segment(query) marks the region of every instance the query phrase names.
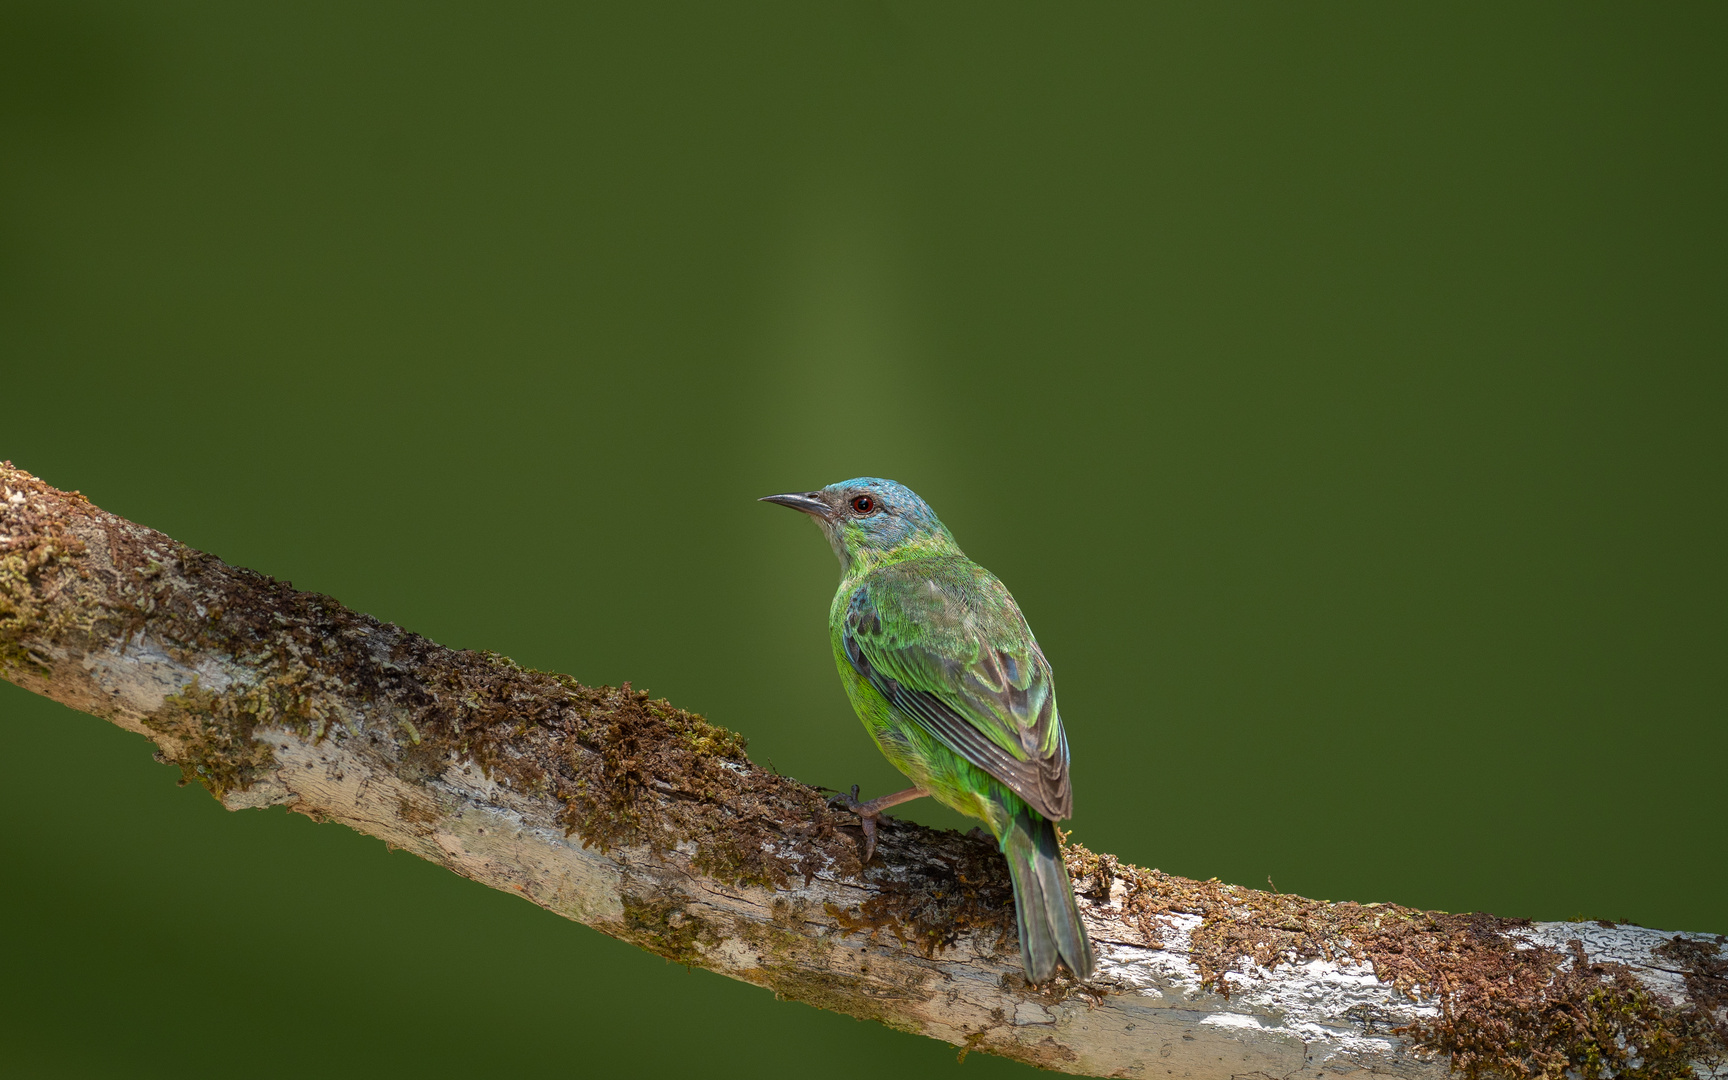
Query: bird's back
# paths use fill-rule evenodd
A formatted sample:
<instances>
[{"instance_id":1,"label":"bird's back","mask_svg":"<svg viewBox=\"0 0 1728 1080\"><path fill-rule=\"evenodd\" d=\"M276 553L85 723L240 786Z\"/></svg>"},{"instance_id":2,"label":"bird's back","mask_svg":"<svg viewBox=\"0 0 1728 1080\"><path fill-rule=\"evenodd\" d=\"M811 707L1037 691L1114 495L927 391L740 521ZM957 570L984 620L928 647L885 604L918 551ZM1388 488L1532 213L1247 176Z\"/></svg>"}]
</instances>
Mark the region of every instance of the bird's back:
<instances>
[{"instance_id":1,"label":"bird's back","mask_svg":"<svg viewBox=\"0 0 1728 1080\"><path fill-rule=\"evenodd\" d=\"M945 745L1003 783L1046 817L1059 820L1070 813L1067 748L1055 702L1053 677L1025 619L1006 587L993 575L964 556L946 555L881 565L843 585L831 610L831 629L837 662L869 685L899 711Z\"/></svg>"}]
</instances>

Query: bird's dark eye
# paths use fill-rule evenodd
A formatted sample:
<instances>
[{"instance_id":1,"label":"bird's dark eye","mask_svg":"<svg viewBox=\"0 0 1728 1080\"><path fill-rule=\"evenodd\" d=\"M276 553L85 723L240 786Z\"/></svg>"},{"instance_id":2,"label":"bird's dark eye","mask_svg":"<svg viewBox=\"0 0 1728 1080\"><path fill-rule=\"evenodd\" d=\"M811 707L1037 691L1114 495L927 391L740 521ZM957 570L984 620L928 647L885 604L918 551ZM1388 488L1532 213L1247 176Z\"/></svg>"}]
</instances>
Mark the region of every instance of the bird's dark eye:
<instances>
[{"instance_id":1,"label":"bird's dark eye","mask_svg":"<svg viewBox=\"0 0 1728 1080\"><path fill-rule=\"evenodd\" d=\"M876 505L874 501L871 497L864 495L854 497L851 501L851 505L855 512L861 515L866 515L870 513L875 509Z\"/></svg>"}]
</instances>

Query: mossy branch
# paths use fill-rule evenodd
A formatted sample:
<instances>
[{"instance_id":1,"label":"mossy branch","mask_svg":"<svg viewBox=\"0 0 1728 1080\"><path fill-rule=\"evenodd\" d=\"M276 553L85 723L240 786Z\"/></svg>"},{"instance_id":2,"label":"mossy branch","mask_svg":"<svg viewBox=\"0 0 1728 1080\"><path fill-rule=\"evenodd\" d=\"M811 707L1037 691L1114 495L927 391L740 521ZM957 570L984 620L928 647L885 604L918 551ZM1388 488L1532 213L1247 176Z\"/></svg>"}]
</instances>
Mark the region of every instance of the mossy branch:
<instances>
[{"instance_id":1,"label":"mossy branch","mask_svg":"<svg viewBox=\"0 0 1728 1080\"><path fill-rule=\"evenodd\" d=\"M861 867L856 818L828 806L821 791L753 766L739 736L627 686L590 688L562 675L526 670L497 654L453 650L249 570L236 569L5 465L0 465L0 674L20 686L139 733L231 809L278 804L321 820L334 820L670 959L766 987L779 996L1062 1071L1099 1076L1280 1077L1377 1072L1409 1077L1445 1075L1703 1077L1728 1075L1728 962L1723 939L1603 923L1538 924L1483 915L1449 915L1382 904L1326 903L1145 871L1075 846L1068 853L1100 964L1094 980L1029 986L1021 979L1005 866L989 843L955 833L886 821L877 861Z\"/></svg>"}]
</instances>

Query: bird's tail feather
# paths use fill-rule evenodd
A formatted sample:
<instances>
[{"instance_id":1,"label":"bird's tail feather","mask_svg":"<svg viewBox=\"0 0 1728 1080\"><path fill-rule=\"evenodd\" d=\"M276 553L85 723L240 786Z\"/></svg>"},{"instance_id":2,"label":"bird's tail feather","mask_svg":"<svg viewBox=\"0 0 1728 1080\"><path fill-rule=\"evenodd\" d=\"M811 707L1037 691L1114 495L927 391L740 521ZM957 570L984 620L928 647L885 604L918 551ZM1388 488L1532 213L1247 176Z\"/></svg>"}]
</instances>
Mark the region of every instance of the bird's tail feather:
<instances>
[{"instance_id":1,"label":"bird's tail feather","mask_svg":"<svg viewBox=\"0 0 1728 1080\"><path fill-rule=\"evenodd\" d=\"M1054 975L1059 959L1079 979L1088 979L1094 970L1092 954L1061 853L1054 823L1025 808L1019 808L999 842L1008 863L1013 884L1023 964L1029 982L1043 982Z\"/></svg>"}]
</instances>

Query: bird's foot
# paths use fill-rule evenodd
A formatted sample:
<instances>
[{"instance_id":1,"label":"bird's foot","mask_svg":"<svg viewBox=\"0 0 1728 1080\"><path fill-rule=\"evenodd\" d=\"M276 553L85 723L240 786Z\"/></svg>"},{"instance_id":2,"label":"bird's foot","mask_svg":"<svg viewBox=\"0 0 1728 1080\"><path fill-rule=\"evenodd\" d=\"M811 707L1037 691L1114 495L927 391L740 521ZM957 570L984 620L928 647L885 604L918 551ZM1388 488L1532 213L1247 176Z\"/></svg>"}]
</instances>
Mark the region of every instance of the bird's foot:
<instances>
[{"instance_id":1,"label":"bird's foot","mask_svg":"<svg viewBox=\"0 0 1728 1080\"><path fill-rule=\"evenodd\" d=\"M886 808L930 794L926 789L915 787L866 802L859 802L859 786L854 784L849 794L838 794L829 799L830 804L850 810L859 816L864 836L864 851L861 862L865 866L872 860L876 845L877 822Z\"/></svg>"},{"instance_id":2,"label":"bird's foot","mask_svg":"<svg viewBox=\"0 0 1728 1080\"><path fill-rule=\"evenodd\" d=\"M848 793L838 793L828 800L830 805L840 808L850 810L859 815L864 837L864 852L860 863L867 865L872 857L876 844L876 833L877 821L880 816L880 809L871 809L870 805L859 800L860 786L855 784Z\"/></svg>"}]
</instances>

